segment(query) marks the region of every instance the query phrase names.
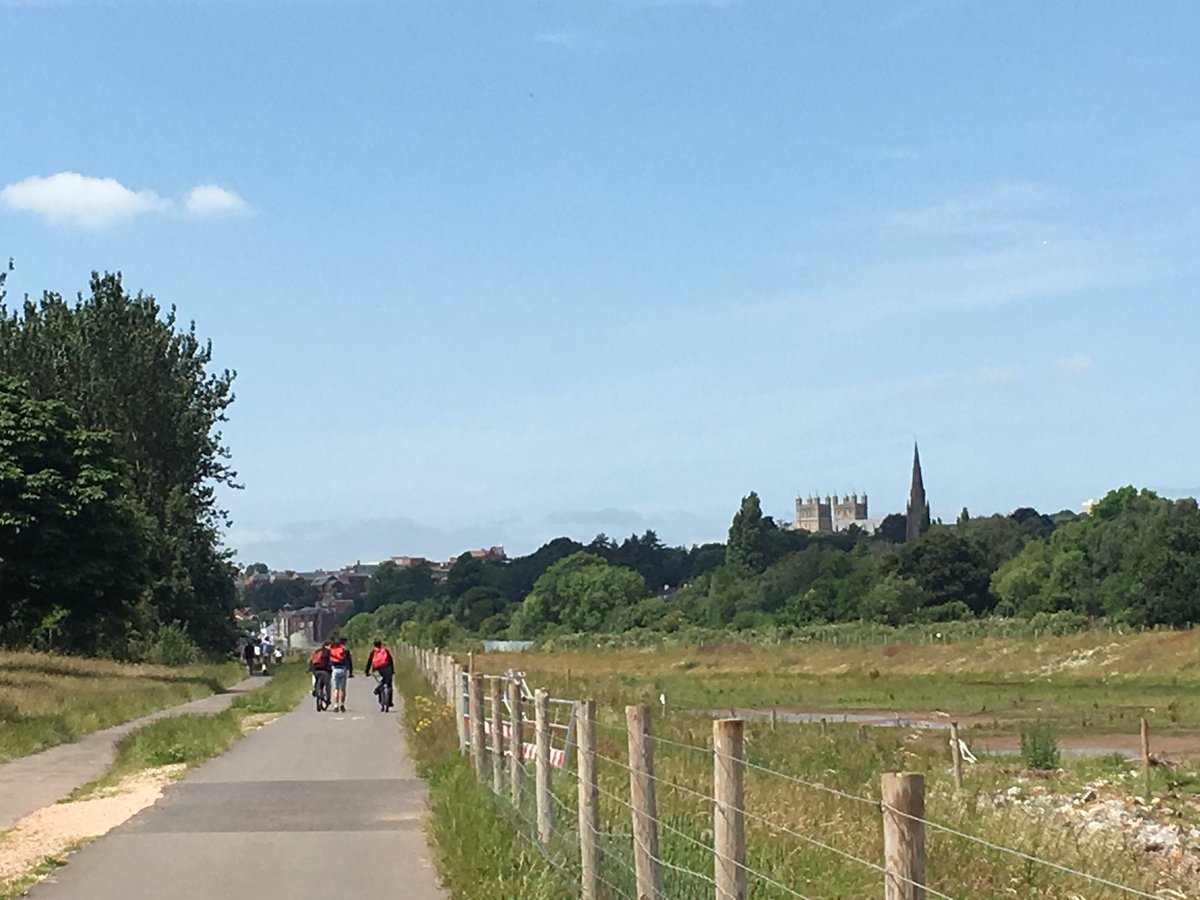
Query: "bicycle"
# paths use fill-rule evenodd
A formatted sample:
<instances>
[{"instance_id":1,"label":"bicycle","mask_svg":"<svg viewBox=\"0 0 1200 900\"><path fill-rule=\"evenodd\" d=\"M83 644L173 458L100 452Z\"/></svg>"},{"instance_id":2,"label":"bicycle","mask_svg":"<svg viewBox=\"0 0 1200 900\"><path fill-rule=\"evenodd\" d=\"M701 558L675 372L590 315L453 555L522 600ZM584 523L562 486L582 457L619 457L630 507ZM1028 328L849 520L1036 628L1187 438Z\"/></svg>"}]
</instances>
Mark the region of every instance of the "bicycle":
<instances>
[{"instance_id":1,"label":"bicycle","mask_svg":"<svg viewBox=\"0 0 1200 900\"><path fill-rule=\"evenodd\" d=\"M326 671L321 670L314 672L315 678L315 686L314 693L317 712L324 712L329 706L331 701L330 696L330 673Z\"/></svg>"},{"instance_id":2,"label":"bicycle","mask_svg":"<svg viewBox=\"0 0 1200 900\"><path fill-rule=\"evenodd\" d=\"M374 691L378 699L381 711L385 713L393 706L393 692L392 685L384 681L378 673L375 674L377 685Z\"/></svg>"}]
</instances>

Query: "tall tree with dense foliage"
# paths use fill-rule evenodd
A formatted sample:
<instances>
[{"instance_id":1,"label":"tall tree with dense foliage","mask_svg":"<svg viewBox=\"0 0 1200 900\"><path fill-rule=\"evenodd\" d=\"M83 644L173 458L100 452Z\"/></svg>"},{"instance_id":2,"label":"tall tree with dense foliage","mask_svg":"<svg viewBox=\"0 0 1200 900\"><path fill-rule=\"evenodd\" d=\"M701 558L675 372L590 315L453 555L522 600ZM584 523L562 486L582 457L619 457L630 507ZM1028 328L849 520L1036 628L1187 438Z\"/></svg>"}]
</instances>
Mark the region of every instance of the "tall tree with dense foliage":
<instances>
[{"instance_id":1,"label":"tall tree with dense foliage","mask_svg":"<svg viewBox=\"0 0 1200 900\"><path fill-rule=\"evenodd\" d=\"M0 376L0 597L0 639L9 644L31 643L84 652L121 650L127 643L126 623L136 609L148 533L138 507L125 497L125 472L108 435L82 428L77 415L60 401L35 399L18 379Z\"/></svg>"},{"instance_id":2,"label":"tall tree with dense foliage","mask_svg":"<svg viewBox=\"0 0 1200 900\"><path fill-rule=\"evenodd\" d=\"M743 498L739 509L733 519L729 530L726 548L726 563L731 566L745 569L755 573L761 572L768 564L768 548L767 525L762 514L760 501L757 493L752 491L749 495Z\"/></svg>"},{"instance_id":3,"label":"tall tree with dense foliage","mask_svg":"<svg viewBox=\"0 0 1200 900\"><path fill-rule=\"evenodd\" d=\"M141 592L148 612L146 626L178 621L203 648L224 649L233 637L232 612L237 600L229 554L221 548L220 530L228 521L214 498L218 485L234 486L235 477L219 428L233 399L231 371L210 373L212 346L197 337L194 326L180 328L174 308L165 311L152 296L127 293L118 274L92 275L89 294L72 302L48 292L38 302L26 301L19 310L0 305L0 370L23 378L35 400L59 400L78 413L82 427L109 433L125 469L129 495L152 524Z\"/></svg>"},{"instance_id":4,"label":"tall tree with dense foliage","mask_svg":"<svg viewBox=\"0 0 1200 900\"><path fill-rule=\"evenodd\" d=\"M646 584L639 574L629 569L610 565L602 558L581 550L551 565L536 582L533 589L513 617L513 628L518 637L536 636L551 628L571 632L600 630L613 612L633 604L647 596Z\"/></svg>"}]
</instances>

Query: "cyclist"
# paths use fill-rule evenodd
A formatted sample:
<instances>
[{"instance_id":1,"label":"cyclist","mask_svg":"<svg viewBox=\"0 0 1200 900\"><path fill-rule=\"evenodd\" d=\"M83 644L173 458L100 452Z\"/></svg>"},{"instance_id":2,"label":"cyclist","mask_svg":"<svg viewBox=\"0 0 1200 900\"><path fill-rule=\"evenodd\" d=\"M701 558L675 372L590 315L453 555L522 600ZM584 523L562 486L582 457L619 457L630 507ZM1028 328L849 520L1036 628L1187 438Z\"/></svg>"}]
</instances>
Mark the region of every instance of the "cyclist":
<instances>
[{"instance_id":1,"label":"cyclist","mask_svg":"<svg viewBox=\"0 0 1200 900\"><path fill-rule=\"evenodd\" d=\"M373 669L379 674L381 680L375 691L380 697L380 702L385 712L392 707L393 689L394 662L390 650L383 645L381 639L376 639L369 657L365 671L365 675L370 675Z\"/></svg>"},{"instance_id":2,"label":"cyclist","mask_svg":"<svg viewBox=\"0 0 1200 900\"><path fill-rule=\"evenodd\" d=\"M330 659L331 643L327 639L322 645L314 650L310 658L309 670L312 674L313 696L318 697L324 696L328 702L329 694L329 682L331 675L331 663Z\"/></svg>"},{"instance_id":3,"label":"cyclist","mask_svg":"<svg viewBox=\"0 0 1200 900\"><path fill-rule=\"evenodd\" d=\"M330 647L331 679L333 708L335 712L345 712L346 685L348 677L353 677L353 664L351 654L343 638L339 636L334 639Z\"/></svg>"}]
</instances>

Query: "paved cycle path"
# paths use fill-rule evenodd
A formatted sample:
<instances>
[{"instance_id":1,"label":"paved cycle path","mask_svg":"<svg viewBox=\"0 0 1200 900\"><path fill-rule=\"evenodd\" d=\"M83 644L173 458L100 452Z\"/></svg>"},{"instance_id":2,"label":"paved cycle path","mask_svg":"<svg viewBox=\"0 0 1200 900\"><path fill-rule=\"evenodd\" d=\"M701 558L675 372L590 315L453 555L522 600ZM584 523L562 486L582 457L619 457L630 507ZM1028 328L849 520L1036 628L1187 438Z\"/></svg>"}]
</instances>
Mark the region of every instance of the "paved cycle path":
<instances>
[{"instance_id":1,"label":"paved cycle path","mask_svg":"<svg viewBox=\"0 0 1200 900\"><path fill-rule=\"evenodd\" d=\"M265 894L294 900L386 896L417 900L440 900L448 896L439 889L421 827L425 804L424 784L416 777L404 746L398 712L380 713L372 695L373 679L357 678L349 681L349 713L317 713L310 702L238 742L228 753L194 770L186 779L167 788L159 802L71 857L66 866L31 891L33 900L85 900L118 897L124 900L262 899Z\"/></svg>"},{"instance_id":2,"label":"paved cycle path","mask_svg":"<svg viewBox=\"0 0 1200 900\"><path fill-rule=\"evenodd\" d=\"M0 831L10 828L18 821L36 810L55 803L76 788L99 778L107 772L114 758L116 744L129 733L159 719L188 713L207 714L220 712L229 706L234 698L263 684L267 680L261 676L244 680L224 692L159 711L85 736L75 741L57 746L0 765Z\"/></svg>"}]
</instances>

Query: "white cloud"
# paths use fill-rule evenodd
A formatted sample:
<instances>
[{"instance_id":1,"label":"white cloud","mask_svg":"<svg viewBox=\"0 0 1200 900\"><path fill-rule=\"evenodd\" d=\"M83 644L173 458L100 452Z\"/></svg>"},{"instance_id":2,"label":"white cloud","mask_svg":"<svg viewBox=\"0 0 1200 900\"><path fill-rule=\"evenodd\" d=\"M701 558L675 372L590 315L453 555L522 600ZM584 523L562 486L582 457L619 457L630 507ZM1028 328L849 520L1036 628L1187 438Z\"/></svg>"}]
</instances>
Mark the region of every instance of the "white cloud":
<instances>
[{"instance_id":1,"label":"white cloud","mask_svg":"<svg viewBox=\"0 0 1200 900\"><path fill-rule=\"evenodd\" d=\"M8 185L0 191L0 202L12 210L35 213L51 224L103 229L148 213L165 214L177 209L177 203L148 189L132 190L113 178L92 177L73 172L62 172L46 177L32 176ZM249 212L250 208L238 194L214 184L193 187L182 201L183 208L191 217L204 218L235 215Z\"/></svg>"},{"instance_id":2,"label":"white cloud","mask_svg":"<svg viewBox=\"0 0 1200 900\"><path fill-rule=\"evenodd\" d=\"M568 28L554 31L540 33L533 36L532 40L536 43L551 45L565 49L578 49L590 39L587 32L577 29Z\"/></svg>"},{"instance_id":3,"label":"white cloud","mask_svg":"<svg viewBox=\"0 0 1200 900\"><path fill-rule=\"evenodd\" d=\"M1095 363L1091 356L1085 353L1077 353L1058 358L1055 363L1057 369L1064 374L1073 375L1082 375L1091 372L1095 367Z\"/></svg>"},{"instance_id":4,"label":"white cloud","mask_svg":"<svg viewBox=\"0 0 1200 900\"><path fill-rule=\"evenodd\" d=\"M0 193L0 199L11 209L31 212L40 215L52 224L65 224L93 228L103 228L148 212L163 212L171 206L169 201L148 190L133 191L112 178L94 178L71 172L61 172L47 177L30 177L6 186Z\"/></svg>"},{"instance_id":5,"label":"white cloud","mask_svg":"<svg viewBox=\"0 0 1200 900\"><path fill-rule=\"evenodd\" d=\"M196 217L212 217L236 215L248 212L249 207L239 195L216 185L197 185L187 194L184 205L189 215Z\"/></svg>"}]
</instances>

